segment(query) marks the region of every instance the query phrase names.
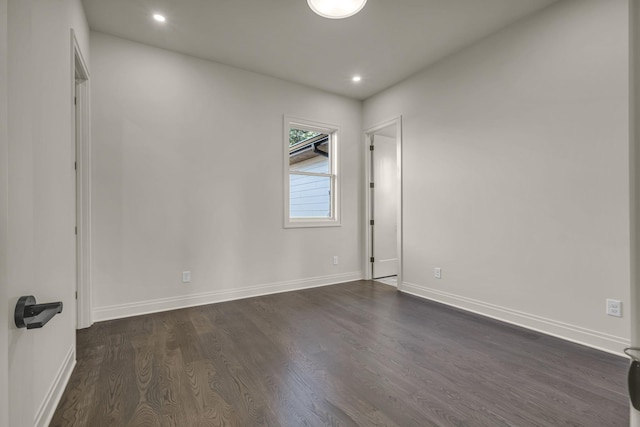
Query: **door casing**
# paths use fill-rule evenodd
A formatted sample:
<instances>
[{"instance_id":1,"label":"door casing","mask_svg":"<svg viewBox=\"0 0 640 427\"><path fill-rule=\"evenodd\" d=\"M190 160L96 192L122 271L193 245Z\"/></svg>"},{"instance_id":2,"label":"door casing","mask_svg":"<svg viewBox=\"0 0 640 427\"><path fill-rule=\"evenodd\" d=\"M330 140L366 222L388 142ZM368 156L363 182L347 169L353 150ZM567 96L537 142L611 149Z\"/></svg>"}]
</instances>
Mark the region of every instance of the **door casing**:
<instances>
[{"instance_id":1,"label":"door casing","mask_svg":"<svg viewBox=\"0 0 640 427\"><path fill-rule=\"evenodd\" d=\"M397 278L398 290L400 291L402 287L403 273L403 246L402 241L403 231L403 206L402 202L403 198L402 188L403 184L402 132L402 116L385 121L364 130L364 138L365 176L364 183L365 205L364 237L365 253L364 265L365 279L372 280L372 264L370 261L372 254L372 248L371 227L370 222L372 218L372 200L370 184L373 178L371 164L371 152L370 148L372 135L374 135L377 131L395 124L396 128L396 135L395 139L396 143L397 175L397 241L398 271Z\"/></svg>"},{"instance_id":2,"label":"door casing","mask_svg":"<svg viewBox=\"0 0 640 427\"><path fill-rule=\"evenodd\" d=\"M91 284L91 154L90 127L90 110L89 71L72 28L71 32L72 90L71 96L72 118L72 133L75 137L73 142L75 155L71 162L75 162L76 186L76 224L77 228L76 245L76 283L77 297L76 301L77 329L86 328L92 325Z\"/></svg>"}]
</instances>

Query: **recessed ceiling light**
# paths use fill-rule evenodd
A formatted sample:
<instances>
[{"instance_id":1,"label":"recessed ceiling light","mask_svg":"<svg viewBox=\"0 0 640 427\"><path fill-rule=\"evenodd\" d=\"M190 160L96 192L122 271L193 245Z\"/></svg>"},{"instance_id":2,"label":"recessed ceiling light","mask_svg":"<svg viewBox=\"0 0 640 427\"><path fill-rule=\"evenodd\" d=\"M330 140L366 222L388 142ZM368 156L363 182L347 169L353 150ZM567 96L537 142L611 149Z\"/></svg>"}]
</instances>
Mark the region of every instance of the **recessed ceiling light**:
<instances>
[{"instance_id":1,"label":"recessed ceiling light","mask_svg":"<svg viewBox=\"0 0 640 427\"><path fill-rule=\"evenodd\" d=\"M166 22L166 18L163 15L159 14L154 14L153 17L153 19L157 21L162 23Z\"/></svg>"},{"instance_id":2,"label":"recessed ceiling light","mask_svg":"<svg viewBox=\"0 0 640 427\"><path fill-rule=\"evenodd\" d=\"M362 80L361 76L357 75L355 76L353 76L352 79L353 82L360 82Z\"/></svg>"},{"instance_id":3,"label":"recessed ceiling light","mask_svg":"<svg viewBox=\"0 0 640 427\"><path fill-rule=\"evenodd\" d=\"M366 4L367 0L307 0L310 7L317 14L326 18L335 19L340 19L352 16L359 12Z\"/></svg>"}]
</instances>

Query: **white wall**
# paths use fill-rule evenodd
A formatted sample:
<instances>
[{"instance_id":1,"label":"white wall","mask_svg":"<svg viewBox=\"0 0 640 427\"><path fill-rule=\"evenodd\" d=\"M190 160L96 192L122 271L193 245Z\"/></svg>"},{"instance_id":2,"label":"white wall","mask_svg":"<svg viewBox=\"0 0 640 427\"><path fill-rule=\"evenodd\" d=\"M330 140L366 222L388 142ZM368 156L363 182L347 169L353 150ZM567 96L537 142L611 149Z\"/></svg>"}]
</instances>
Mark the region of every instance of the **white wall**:
<instances>
[{"instance_id":1,"label":"white wall","mask_svg":"<svg viewBox=\"0 0 640 427\"><path fill-rule=\"evenodd\" d=\"M629 339L629 218L628 17L626 0L569 0L560 2L492 36L364 102L364 124L366 128L398 115L403 115L404 181L404 290L619 353ZM624 319L605 316L605 298L623 300ZM433 268L442 267L442 280L434 279Z\"/></svg>"},{"instance_id":2,"label":"white wall","mask_svg":"<svg viewBox=\"0 0 640 427\"><path fill-rule=\"evenodd\" d=\"M8 327L8 383L10 388L8 422L11 427L47 425L74 361L75 341L75 254L74 245L75 191L73 183L72 77L70 28L74 28L84 53L88 57L88 26L79 0L34 1L8 0L8 7L8 148L8 230L6 238L7 252L7 303L10 317L18 298L23 295L34 295L39 302L62 301L65 309L41 330L18 329L11 323Z\"/></svg>"},{"instance_id":3,"label":"white wall","mask_svg":"<svg viewBox=\"0 0 640 427\"><path fill-rule=\"evenodd\" d=\"M11 311L7 297L7 267L6 260L8 249L7 241L8 197L8 143L7 120L7 52L8 37L7 30L7 0L0 0L0 427L8 427L9 398L8 391L8 328Z\"/></svg>"},{"instance_id":4,"label":"white wall","mask_svg":"<svg viewBox=\"0 0 640 427\"><path fill-rule=\"evenodd\" d=\"M630 105L631 109L630 120L630 214L631 236L631 306L632 310L631 323L631 344L635 347L640 347L640 174L638 170L640 166L640 83L638 73L640 73L640 0L630 0L630 53L631 93ZM631 420L630 426L640 427L640 411L635 410L630 404Z\"/></svg>"},{"instance_id":5,"label":"white wall","mask_svg":"<svg viewBox=\"0 0 640 427\"><path fill-rule=\"evenodd\" d=\"M92 33L93 233L93 279L94 321L103 319L325 283L357 279L361 276L360 212L361 158L361 103L272 78L97 33ZM342 227L283 229L283 114L341 126L342 202ZM192 272L191 284L180 283L183 270ZM332 266L332 255L340 256L340 265Z\"/></svg>"}]
</instances>

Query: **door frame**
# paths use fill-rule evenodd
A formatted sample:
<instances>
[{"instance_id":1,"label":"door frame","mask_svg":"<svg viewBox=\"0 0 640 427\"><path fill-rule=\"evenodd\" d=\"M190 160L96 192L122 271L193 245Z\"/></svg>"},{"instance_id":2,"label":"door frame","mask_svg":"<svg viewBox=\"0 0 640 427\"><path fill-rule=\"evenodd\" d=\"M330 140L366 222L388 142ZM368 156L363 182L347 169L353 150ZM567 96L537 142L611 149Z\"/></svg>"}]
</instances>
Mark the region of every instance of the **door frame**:
<instances>
[{"instance_id":1,"label":"door frame","mask_svg":"<svg viewBox=\"0 0 640 427\"><path fill-rule=\"evenodd\" d=\"M381 129L396 124L397 176L397 249L398 263L397 286L398 291L401 291L403 276L403 197L402 191L403 187L402 127L402 115L398 117L385 121L364 130L364 148L365 169L364 192L365 196L364 229L364 236L365 252L364 264L365 280L372 280L372 264L370 260L373 251L372 246L372 231L370 223L372 216L372 201L370 184L373 178L371 164L372 160L372 156L370 148L371 136Z\"/></svg>"},{"instance_id":2,"label":"door frame","mask_svg":"<svg viewBox=\"0 0 640 427\"><path fill-rule=\"evenodd\" d=\"M76 245L76 282L77 298L76 302L77 314L77 329L86 328L93 324L92 315L91 280L91 150L90 127L90 98L89 71L85 61L73 29L71 29L71 88L72 130L75 158L71 160L75 162L76 174L76 224L77 228Z\"/></svg>"}]
</instances>

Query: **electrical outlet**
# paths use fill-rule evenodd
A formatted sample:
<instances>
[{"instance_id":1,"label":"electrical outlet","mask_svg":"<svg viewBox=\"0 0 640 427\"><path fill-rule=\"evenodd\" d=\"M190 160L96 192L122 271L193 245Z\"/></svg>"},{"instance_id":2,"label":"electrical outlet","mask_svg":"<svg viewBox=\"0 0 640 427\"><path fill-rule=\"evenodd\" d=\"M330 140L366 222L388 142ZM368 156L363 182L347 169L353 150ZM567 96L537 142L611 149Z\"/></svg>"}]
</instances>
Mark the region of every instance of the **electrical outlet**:
<instances>
[{"instance_id":1,"label":"electrical outlet","mask_svg":"<svg viewBox=\"0 0 640 427\"><path fill-rule=\"evenodd\" d=\"M189 283L191 280L191 272L189 271L183 271L182 276L182 282L185 283Z\"/></svg>"},{"instance_id":2,"label":"electrical outlet","mask_svg":"<svg viewBox=\"0 0 640 427\"><path fill-rule=\"evenodd\" d=\"M333 265L338 265L339 261L339 260L338 256L333 256Z\"/></svg>"},{"instance_id":3,"label":"electrical outlet","mask_svg":"<svg viewBox=\"0 0 640 427\"><path fill-rule=\"evenodd\" d=\"M622 305L621 301L611 299L607 299L606 302L606 311L607 315L617 317L622 317Z\"/></svg>"},{"instance_id":4,"label":"electrical outlet","mask_svg":"<svg viewBox=\"0 0 640 427\"><path fill-rule=\"evenodd\" d=\"M442 275L441 274L441 268L437 267L435 268L434 269L434 277L438 279L441 279Z\"/></svg>"}]
</instances>

